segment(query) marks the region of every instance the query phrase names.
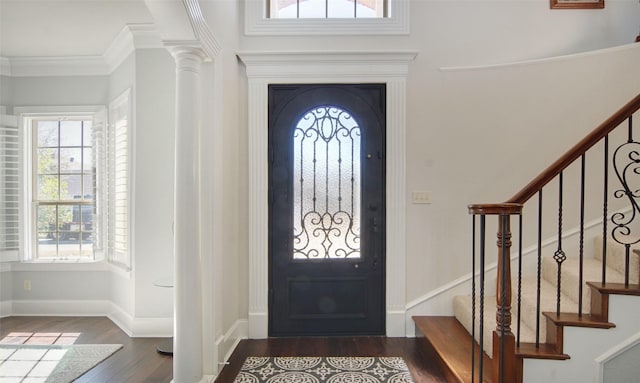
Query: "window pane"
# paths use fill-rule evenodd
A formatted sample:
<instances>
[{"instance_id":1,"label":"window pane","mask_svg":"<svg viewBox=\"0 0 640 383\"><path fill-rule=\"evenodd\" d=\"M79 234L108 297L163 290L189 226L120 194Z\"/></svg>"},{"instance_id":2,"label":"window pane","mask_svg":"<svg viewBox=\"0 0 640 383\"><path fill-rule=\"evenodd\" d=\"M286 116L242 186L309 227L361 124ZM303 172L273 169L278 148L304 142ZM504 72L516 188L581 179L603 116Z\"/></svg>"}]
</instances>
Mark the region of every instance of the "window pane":
<instances>
[{"instance_id":1,"label":"window pane","mask_svg":"<svg viewBox=\"0 0 640 383\"><path fill-rule=\"evenodd\" d=\"M387 2L384 0L288 0L271 0L269 3L270 7L269 12L269 18L374 18L381 18L385 17L384 9Z\"/></svg>"},{"instance_id":2,"label":"window pane","mask_svg":"<svg viewBox=\"0 0 640 383\"><path fill-rule=\"evenodd\" d=\"M38 258L56 258L58 249L57 240L48 238L44 238L39 238L38 242L38 246L37 250Z\"/></svg>"},{"instance_id":3,"label":"window pane","mask_svg":"<svg viewBox=\"0 0 640 383\"><path fill-rule=\"evenodd\" d=\"M47 148L43 149L37 149L37 156L38 174L54 174L58 173L58 149L54 148Z\"/></svg>"},{"instance_id":4,"label":"window pane","mask_svg":"<svg viewBox=\"0 0 640 383\"><path fill-rule=\"evenodd\" d=\"M83 128L83 142L84 146L93 146L93 128L91 122L92 121L84 121Z\"/></svg>"},{"instance_id":5,"label":"window pane","mask_svg":"<svg viewBox=\"0 0 640 383\"><path fill-rule=\"evenodd\" d=\"M297 18L297 0L270 0L269 3L270 8L269 11L269 18Z\"/></svg>"},{"instance_id":6,"label":"window pane","mask_svg":"<svg viewBox=\"0 0 640 383\"><path fill-rule=\"evenodd\" d=\"M73 207L69 206L59 205L58 208L58 231L71 231L71 224L73 220Z\"/></svg>"},{"instance_id":7,"label":"window pane","mask_svg":"<svg viewBox=\"0 0 640 383\"><path fill-rule=\"evenodd\" d=\"M60 124L60 146L82 146L82 121L62 121Z\"/></svg>"},{"instance_id":8,"label":"window pane","mask_svg":"<svg viewBox=\"0 0 640 383\"><path fill-rule=\"evenodd\" d=\"M59 200L59 181L58 176L54 175L39 175L37 178L37 199L42 201L43 200Z\"/></svg>"},{"instance_id":9,"label":"window pane","mask_svg":"<svg viewBox=\"0 0 640 383\"><path fill-rule=\"evenodd\" d=\"M36 121L37 131L37 141L39 147L54 147L58 146L58 121Z\"/></svg>"},{"instance_id":10,"label":"window pane","mask_svg":"<svg viewBox=\"0 0 640 383\"><path fill-rule=\"evenodd\" d=\"M50 232L56 230L56 206L54 205L51 206L45 205L43 206L38 206L36 210L37 220L37 226L38 232Z\"/></svg>"},{"instance_id":11,"label":"window pane","mask_svg":"<svg viewBox=\"0 0 640 383\"><path fill-rule=\"evenodd\" d=\"M93 171L94 164L93 163L93 149L91 148L86 148L83 150L82 165L82 169L83 173L92 173Z\"/></svg>"},{"instance_id":12,"label":"window pane","mask_svg":"<svg viewBox=\"0 0 640 383\"><path fill-rule=\"evenodd\" d=\"M67 200L82 199L82 175L60 175L60 200Z\"/></svg>"},{"instance_id":13,"label":"window pane","mask_svg":"<svg viewBox=\"0 0 640 383\"><path fill-rule=\"evenodd\" d=\"M300 0L299 5L299 18L326 18L326 0Z\"/></svg>"},{"instance_id":14,"label":"window pane","mask_svg":"<svg viewBox=\"0 0 640 383\"><path fill-rule=\"evenodd\" d=\"M93 174L86 174L84 175L83 176L83 190L82 192L83 200L87 201L88 200L93 200L93 197L95 193L94 187L95 187Z\"/></svg>"},{"instance_id":15,"label":"window pane","mask_svg":"<svg viewBox=\"0 0 640 383\"><path fill-rule=\"evenodd\" d=\"M79 241L75 240L61 240L59 246L59 255L66 257L79 257L82 255Z\"/></svg>"},{"instance_id":16,"label":"window pane","mask_svg":"<svg viewBox=\"0 0 640 383\"><path fill-rule=\"evenodd\" d=\"M80 173L82 170L82 148L60 148L60 173Z\"/></svg>"},{"instance_id":17,"label":"window pane","mask_svg":"<svg viewBox=\"0 0 640 383\"><path fill-rule=\"evenodd\" d=\"M333 18L355 18L355 13L354 2L346 0L327 0L328 4L328 17Z\"/></svg>"}]
</instances>

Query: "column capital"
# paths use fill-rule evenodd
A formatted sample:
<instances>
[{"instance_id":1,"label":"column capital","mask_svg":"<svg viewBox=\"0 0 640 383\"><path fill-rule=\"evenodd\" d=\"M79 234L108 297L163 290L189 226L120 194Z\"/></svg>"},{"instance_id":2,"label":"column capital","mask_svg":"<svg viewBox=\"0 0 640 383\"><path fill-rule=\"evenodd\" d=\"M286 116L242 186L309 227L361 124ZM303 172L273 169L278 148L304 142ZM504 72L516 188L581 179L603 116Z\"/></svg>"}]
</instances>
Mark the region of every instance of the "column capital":
<instances>
[{"instance_id":1,"label":"column capital","mask_svg":"<svg viewBox=\"0 0 640 383\"><path fill-rule=\"evenodd\" d=\"M200 66L203 61L209 61L209 58L206 53L197 42L165 42L165 46L175 60L177 70L187 70L195 72L199 72Z\"/></svg>"}]
</instances>

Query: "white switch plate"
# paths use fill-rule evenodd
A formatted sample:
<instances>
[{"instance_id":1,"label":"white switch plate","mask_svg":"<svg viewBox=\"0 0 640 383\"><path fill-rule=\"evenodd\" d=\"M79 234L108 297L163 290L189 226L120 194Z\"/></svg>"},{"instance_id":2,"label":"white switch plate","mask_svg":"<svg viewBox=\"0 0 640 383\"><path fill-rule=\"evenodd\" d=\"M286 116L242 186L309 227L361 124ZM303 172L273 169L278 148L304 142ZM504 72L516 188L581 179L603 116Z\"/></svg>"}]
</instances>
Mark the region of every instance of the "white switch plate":
<instances>
[{"instance_id":1,"label":"white switch plate","mask_svg":"<svg viewBox=\"0 0 640 383\"><path fill-rule=\"evenodd\" d=\"M413 191L412 194L412 203L417 204L431 204L432 202L432 195L431 191Z\"/></svg>"}]
</instances>

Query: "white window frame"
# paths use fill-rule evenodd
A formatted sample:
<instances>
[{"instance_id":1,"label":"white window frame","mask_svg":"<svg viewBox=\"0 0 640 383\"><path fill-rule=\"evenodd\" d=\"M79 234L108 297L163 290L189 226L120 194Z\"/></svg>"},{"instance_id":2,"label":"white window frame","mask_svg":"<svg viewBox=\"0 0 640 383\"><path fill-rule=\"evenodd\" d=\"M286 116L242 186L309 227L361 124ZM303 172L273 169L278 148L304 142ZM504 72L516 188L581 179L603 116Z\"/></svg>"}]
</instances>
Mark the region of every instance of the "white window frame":
<instances>
[{"instance_id":1,"label":"white window frame","mask_svg":"<svg viewBox=\"0 0 640 383\"><path fill-rule=\"evenodd\" d=\"M282 19L266 17L266 0L245 0L245 35L258 36L280 35L284 36L301 35L408 35L410 31L409 21L410 17L409 10L410 0L389 0L388 17L380 18L359 18L347 19L339 18L317 19Z\"/></svg>"},{"instance_id":2,"label":"white window frame","mask_svg":"<svg viewBox=\"0 0 640 383\"><path fill-rule=\"evenodd\" d=\"M30 217L22 221L20 226L21 250L21 261L25 262L48 263L87 263L103 261L103 253L98 249L94 249L94 255L92 259L73 258L67 259L39 259L35 257L36 238L34 234L36 230L36 219L32 201L33 201L33 159L32 155L33 145L33 139L30 121L34 118L39 117L56 116L91 117L94 121L94 125L101 123L97 120L103 119L106 124L105 106L35 106L33 107L15 107L14 112L18 117L21 147L21 157L23 161L20 167L20 177L23 190L21 204L21 217Z\"/></svg>"}]
</instances>

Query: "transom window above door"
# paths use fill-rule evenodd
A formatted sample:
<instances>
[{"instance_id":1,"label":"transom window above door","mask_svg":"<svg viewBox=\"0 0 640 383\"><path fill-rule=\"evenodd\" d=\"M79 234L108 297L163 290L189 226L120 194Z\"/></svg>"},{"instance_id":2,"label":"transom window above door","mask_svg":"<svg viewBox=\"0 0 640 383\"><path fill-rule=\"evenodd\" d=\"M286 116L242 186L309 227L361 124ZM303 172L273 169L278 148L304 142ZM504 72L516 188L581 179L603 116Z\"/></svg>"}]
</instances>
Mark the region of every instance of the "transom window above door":
<instances>
[{"instance_id":1,"label":"transom window above door","mask_svg":"<svg viewBox=\"0 0 640 383\"><path fill-rule=\"evenodd\" d=\"M267 0L267 14L269 18L365 18L381 18L387 16L387 8L388 0Z\"/></svg>"},{"instance_id":2,"label":"transom window above door","mask_svg":"<svg viewBox=\"0 0 640 383\"><path fill-rule=\"evenodd\" d=\"M409 8L410 0L245 0L245 34L263 36L275 35L288 36L311 35L321 36L338 35L409 35Z\"/></svg>"}]
</instances>

